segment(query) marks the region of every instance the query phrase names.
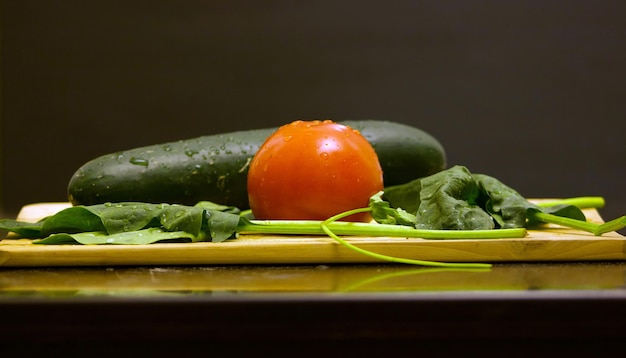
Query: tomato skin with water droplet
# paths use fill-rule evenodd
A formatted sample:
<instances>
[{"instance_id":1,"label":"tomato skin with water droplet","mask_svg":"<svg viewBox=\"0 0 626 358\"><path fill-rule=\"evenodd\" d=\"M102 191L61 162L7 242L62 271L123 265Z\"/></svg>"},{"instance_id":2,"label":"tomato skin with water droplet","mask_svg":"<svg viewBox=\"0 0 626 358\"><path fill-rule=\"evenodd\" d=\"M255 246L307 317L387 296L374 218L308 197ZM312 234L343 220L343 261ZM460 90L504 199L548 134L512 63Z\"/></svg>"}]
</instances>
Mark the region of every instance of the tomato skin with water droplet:
<instances>
[{"instance_id":1,"label":"tomato skin with water droplet","mask_svg":"<svg viewBox=\"0 0 626 358\"><path fill-rule=\"evenodd\" d=\"M256 219L285 220L324 220L334 215L353 209L367 207L370 196L384 189L382 171L377 155L370 143L358 132L347 126L328 120L303 121L299 120L283 126L267 138L254 157L250 165L247 182L248 196L251 210ZM370 216L366 213L349 216L346 220L353 221L369 221Z\"/></svg>"}]
</instances>

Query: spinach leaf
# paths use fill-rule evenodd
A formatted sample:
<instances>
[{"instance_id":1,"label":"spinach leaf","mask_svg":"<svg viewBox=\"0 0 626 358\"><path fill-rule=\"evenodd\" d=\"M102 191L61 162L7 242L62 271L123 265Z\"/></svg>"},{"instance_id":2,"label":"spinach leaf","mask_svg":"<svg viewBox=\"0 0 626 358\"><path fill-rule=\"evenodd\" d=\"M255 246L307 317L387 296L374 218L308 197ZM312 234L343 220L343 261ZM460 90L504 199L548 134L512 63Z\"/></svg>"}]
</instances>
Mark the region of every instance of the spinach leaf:
<instances>
[{"instance_id":1,"label":"spinach leaf","mask_svg":"<svg viewBox=\"0 0 626 358\"><path fill-rule=\"evenodd\" d=\"M583 211L573 205L560 205L552 207L541 207L530 202L516 191L495 178L482 174L473 174L464 166L454 166L428 177L420 178L404 184L385 188L382 197L373 197L370 201L374 219L381 223L391 223L390 217L395 217L393 212L402 209L415 214L415 227L419 229L434 229L477 230L499 228L523 228L545 221L545 215L541 221L533 214L538 212L582 221L586 220ZM380 200L388 201L388 209Z\"/></svg>"},{"instance_id":2,"label":"spinach leaf","mask_svg":"<svg viewBox=\"0 0 626 358\"><path fill-rule=\"evenodd\" d=\"M25 222L9 219L0 219L0 229L16 233L23 238L41 238L57 232L75 233L80 232L105 230L101 219L87 208L80 206L65 209L49 217L42 219L35 223Z\"/></svg>"},{"instance_id":3,"label":"spinach leaf","mask_svg":"<svg viewBox=\"0 0 626 358\"><path fill-rule=\"evenodd\" d=\"M479 187L484 197L484 208L494 219L500 228L506 228L525 227L526 225L529 210L539 210L538 206L530 202L513 189L505 185L500 181L490 176L482 174L473 174L473 178Z\"/></svg>"},{"instance_id":4,"label":"spinach leaf","mask_svg":"<svg viewBox=\"0 0 626 358\"><path fill-rule=\"evenodd\" d=\"M396 209L401 208L416 216L414 226L419 229L455 229L464 230L491 229L495 227L494 221L479 205L484 199L477 184L473 179L472 175L467 168L460 166L456 166L427 177L416 179L410 182L385 188L382 196L383 200L388 201L391 208ZM374 214L373 218L377 221L383 218ZM383 205L379 203L379 207Z\"/></svg>"},{"instance_id":5,"label":"spinach leaf","mask_svg":"<svg viewBox=\"0 0 626 358\"><path fill-rule=\"evenodd\" d=\"M196 204L196 206L203 208L204 210L211 211L227 213L234 214L240 214L241 210L238 208L234 206L228 206L208 201L201 201Z\"/></svg>"},{"instance_id":6,"label":"spinach leaf","mask_svg":"<svg viewBox=\"0 0 626 358\"><path fill-rule=\"evenodd\" d=\"M219 211L205 210L205 216L209 230L210 237L212 242L221 242L237 235L236 228L238 227L240 220L240 215L229 213Z\"/></svg>"},{"instance_id":7,"label":"spinach leaf","mask_svg":"<svg viewBox=\"0 0 626 358\"><path fill-rule=\"evenodd\" d=\"M486 211L493 217L501 228L512 228L532 226L542 222L533 214L539 212L583 221L587 220L582 210L574 205L558 205L546 207L542 207L530 202L520 194L497 179L487 175L481 174L473 174L474 179L476 180L486 198L484 206Z\"/></svg>"},{"instance_id":8,"label":"spinach leaf","mask_svg":"<svg viewBox=\"0 0 626 358\"><path fill-rule=\"evenodd\" d=\"M391 207L396 208L401 208L412 214L416 214L420 204L421 179L416 179L406 183L384 188L382 199L388 201Z\"/></svg>"},{"instance_id":9,"label":"spinach leaf","mask_svg":"<svg viewBox=\"0 0 626 358\"><path fill-rule=\"evenodd\" d=\"M391 208L390 203L382 199L382 191L370 197L369 204L371 210L370 214L375 221L381 224L397 225L401 225L414 227L416 223L416 216L401 208Z\"/></svg>"},{"instance_id":10,"label":"spinach leaf","mask_svg":"<svg viewBox=\"0 0 626 358\"><path fill-rule=\"evenodd\" d=\"M148 227L154 227L159 225L161 221L160 218L166 208L173 211L177 209L168 205L158 204L143 204L132 202L114 203L109 203L84 207L88 210L95 216L99 218L104 228L102 231L112 234L139 230ZM95 232L100 230L91 230Z\"/></svg>"},{"instance_id":11,"label":"spinach leaf","mask_svg":"<svg viewBox=\"0 0 626 358\"><path fill-rule=\"evenodd\" d=\"M148 228L141 230L108 234L105 232L87 232L71 234L61 233L51 235L43 239L33 241L33 243L38 244L54 245L71 244L96 245L108 244L119 245L136 245L151 244L164 241L191 242L196 241L196 237L189 233L182 231L176 231L172 232L157 228Z\"/></svg>"},{"instance_id":12,"label":"spinach leaf","mask_svg":"<svg viewBox=\"0 0 626 358\"><path fill-rule=\"evenodd\" d=\"M563 217L569 218L582 221L586 221L586 217L580 208L574 205L568 205L562 204L564 205L557 205L546 207L542 207L537 209L537 211L558 216ZM534 220L534 217L529 217L529 220Z\"/></svg>"},{"instance_id":13,"label":"spinach leaf","mask_svg":"<svg viewBox=\"0 0 626 358\"><path fill-rule=\"evenodd\" d=\"M14 232L25 238L49 238L37 243L64 242L84 243L83 242L138 244L163 240L171 240L175 236L187 240L220 242L234 236L239 220L239 209L207 202L201 202L194 206L188 206L173 204L156 204L131 202L110 203L87 206L76 206L65 209L34 224L5 219L0 222L0 228Z\"/></svg>"},{"instance_id":14,"label":"spinach leaf","mask_svg":"<svg viewBox=\"0 0 626 358\"><path fill-rule=\"evenodd\" d=\"M421 179L420 203L416 214L417 220L416 228L423 229L483 230L495 228L493 218L479 206L479 199L481 195L480 189L467 168L456 166L449 169Z\"/></svg>"},{"instance_id":15,"label":"spinach leaf","mask_svg":"<svg viewBox=\"0 0 626 358\"><path fill-rule=\"evenodd\" d=\"M24 222L14 220L10 219L0 219L0 229L15 233L23 238L36 238L41 237L41 231L43 224L41 221L36 223Z\"/></svg>"}]
</instances>

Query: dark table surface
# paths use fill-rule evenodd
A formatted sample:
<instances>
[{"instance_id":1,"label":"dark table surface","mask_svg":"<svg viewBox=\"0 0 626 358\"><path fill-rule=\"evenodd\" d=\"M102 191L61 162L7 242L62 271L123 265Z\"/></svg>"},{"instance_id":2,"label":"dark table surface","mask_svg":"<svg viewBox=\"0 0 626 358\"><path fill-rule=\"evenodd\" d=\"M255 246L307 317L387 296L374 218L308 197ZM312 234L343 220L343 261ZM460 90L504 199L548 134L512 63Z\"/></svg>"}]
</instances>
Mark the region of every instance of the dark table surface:
<instances>
[{"instance_id":1,"label":"dark table surface","mask_svg":"<svg viewBox=\"0 0 626 358\"><path fill-rule=\"evenodd\" d=\"M13 354L58 352L80 355L90 352L161 356L177 353L262 354L296 353L300 355L353 354L372 356L418 352L438 355L475 353L511 356L553 354L585 355L620 349L626 334L626 297L625 282L626 262L498 263L488 270L438 269L398 265L211 266L176 267L6 268L0 269L0 352Z\"/></svg>"}]
</instances>

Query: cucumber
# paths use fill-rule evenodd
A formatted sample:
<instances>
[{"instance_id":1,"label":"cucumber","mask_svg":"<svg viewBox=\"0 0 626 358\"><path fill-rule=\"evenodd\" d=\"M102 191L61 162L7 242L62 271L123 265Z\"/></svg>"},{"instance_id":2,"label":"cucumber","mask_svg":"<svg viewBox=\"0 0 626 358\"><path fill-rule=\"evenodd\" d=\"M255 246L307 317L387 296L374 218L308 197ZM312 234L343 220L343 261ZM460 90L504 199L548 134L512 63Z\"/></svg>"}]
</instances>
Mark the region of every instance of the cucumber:
<instances>
[{"instance_id":1,"label":"cucumber","mask_svg":"<svg viewBox=\"0 0 626 358\"><path fill-rule=\"evenodd\" d=\"M68 199L74 205L90 205L111 202L122 202L173 203L193 205L200 201L210 201L221 204L235 206L241 209L248 209L247 184L247 174L249 163L260 146L277 128L266 128L212 135L131 149L101 156L82 165L74 174L68 184ZM350 120L340 122L358 130L373 145L381 163L385 186L401 184L446 169L446 159L444 148L433 136L417 128L395 122L374 120Z\"/></svg>"}]
</instances>

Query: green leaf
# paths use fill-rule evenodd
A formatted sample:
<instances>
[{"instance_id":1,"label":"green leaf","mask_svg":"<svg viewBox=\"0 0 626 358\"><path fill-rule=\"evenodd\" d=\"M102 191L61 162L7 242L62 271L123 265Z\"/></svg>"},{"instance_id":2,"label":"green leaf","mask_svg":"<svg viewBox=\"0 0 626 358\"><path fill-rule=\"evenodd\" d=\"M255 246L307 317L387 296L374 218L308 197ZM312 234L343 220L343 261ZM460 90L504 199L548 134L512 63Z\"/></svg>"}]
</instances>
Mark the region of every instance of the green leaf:
<instances>
[{"instance_id":1,"label":"green leaf","mask_svg":"<svg viewBox=\"0 0 626 358\"><path fill-rule=\"evenodd\" d=\"M416 220L415 227L419 229L444 230L448 229L465 230L524 228L540 222L565 223L570 227L581 229L581 224L570 220L586 221L585 215L578 206L583 205L603 206L604 201L594 197L578 198L558 201L556 205L552 206L533 204L516 191L495 178L482 174L472 174L464 166L455 166L428 177L417 179L405 184L385 188L382 198L375 196L371 197L370 205L375 211L373 217L379 223L395 223L396 217L392 210L401 213L402 208L409 212L415 212ZM602 230L583 224L587 231L597 232ZM385 206L383 199L389 202L389 207ZM560 221L559 217L571 219ZM619 219L613 225L619 225Z\"/></svg>"},{"instance_id":2,"label":"green leaf","mask_svg":"<svg viewBox=\"0 0 626 358\"><path fill-rule=\"evenodd\" d=\"M223 205L208 201L201 201L194 205L202 208L202 209L210 211L220 212L234 214L240 214L241 210L238 208L234 206L229 206Z\"/></svg>"},{"instance_id":3,"label":"green leaf","mask_svg":"<svg viewBox=\"0 0 626 358\"><path fill-rule=\"evenodd\" d=\"M516 191L502 183L502 182L490 176L482 174L473 174L472 176L480 189L483 197L484 205L485 210L490 214L501 228L508 228L525 227L529 209L539 210L538 206L530 202Z\"/></svg>"},{"instance_id":4,"label":"green leaf","mask_svg":"<svg viewBox=\"0 0 626 358\"><path fill-rule=\"evenodd\" d=\"M375 221L381 224L397 225L401 225L414 227L416 223L416 219L415 215L409 213L401 208L392 208L389 202L383 200L382 197L383 192L382 191L370 197L369 204L371 210L370 214Z\"/></svg>"},{"instance_id":5,"label":"green leaf","mask_svg":"<svg viewBox=\"0 0 626 358\"><path fill-rule=\"evenodd\" d=\"M83 206L76 206L61 210L60 212L48 217L42 221L42 225L41 236L47 236L54 233L71 233L97 231L101 231L106 230L98 215L94 214L91 210Z\"/></svg>"},{"instance_id":6,"label":"green leaf","mask_svg":"<svg viewBox=\"0 0 626 358\"><path fill-rule=\"evenodd\" d=\"M166 210L162 210L160 217L160 223L167 231L184 231L195 236L199 235L202 229L203 218L204 210L200 207L196 206L192 207L177 205L169 205Z\"/></svg>"},{"instance_id":7,"label":"green leaf","mask_svg":"<svg viewBox=\"0 0 626 358\"><path fill-rule=\"evenodd\" d=\"M495 225L491 216L478 205L478 201L481 196L480 189L467 168L460 166L455 166L449 169L421 179L420 203L416 214L417 220L416 228L421 229L481 230L493 229Z\"/></svg>"},{"instance_id":8,"label":"green leaf","mask_svg":"<svg viewBox=\"0 0 626 358\"><path fill-rule=\"evenodd\" d=\"M407 183L384 188L383 194L382 198L390 203L390 206L394 208L401 208L409 213L413 214L417 213L417 211L421 202L420 198L421 186L421 179L416 179Z\"/></svg>"},{"instance_id":9,"label":"green leaf","mask_svg":"<svg viewBox=\"0 0 626 358\"><path fill-rule=\"evenodd\" d=\"M485 209L498 223L500 227L505 228L527 227L545 221L546 216L540 217L535 213L543 213L566 218L582 221L586 221L586 217L580 208L574 205L568 204L561 204L550 206L540 206L529 201L516 191L495 178L482 174L473 174L474 178L477 182L486 197Z\"/></svg>"},{"instance_id":10,"label":"green leaf","mask_svg":"<svg viewBox=\"0 0 626 358\"><path fill-rule=\"evenodd\" d=\"M586 220L586 216L584 214L581 209L573 205L561 204L563 205L557 205L549 207L545 207L541 208L542 212L563 217L567 217L573 219L584 221Z\"/></svg>"},{"instance_id":11,"label":"green leaf","mask_svg":"<svg viewBox=\"0 0 626 358\"><path fill-rule=\"evenodd\" d=\"M158 217L163 209L163 205L128 202L122 203L108 203L84 207L99 218L103 226L103 230L110 234L140 230L149 226L156 217ZM100 230L90 230L93 231L102 231Z\"/></svg>"},{"instance_id":12,"label":"green leaf","mask_svg":"<svg viewBox=\"0 0 626 358\"><path fill-rule=\"evenodd\" d=\"M43 222L33 223L17 221L12 219L0 219L0 229L15 233L24 238L33 238L42 237L41 233Z\"/></svg>"},{"instance_id":13,"label":"green leaf","mask_svg":"<svg viewBox=\"0 0 626 358\"><path fill-rule=\"evenodd\" d=\"M0 221L1 228L18 233L21 237L34 238L43 238L55 235L42 243L65 243L70 242L111 243L106 240L114 240L116 244L143 242L151 242L159 237L171 238L166 232L178 232L178 238L184 232L183 237L192 241L209 241L220 242L234 236L239 220L239 209L207 202L201 202L194 206L171 204L158 204L130 202L100 204L89 206L76 206L65 209L35 224L25 223L7 219ZM136 239L129 238L134 233L140 233ZM90 233L76 238L73 234ZM146 229L157 229L161 231L142 231Z\"/></svg>"},{"instance_id":14,"label":"green leaf","mask_svg":"<svg viewBox=\"0 0 626 358\"><path fill-rule=\"evenodd\" d=\"M101 245L105 244L116 245L142 245L165 241L171 241L173 240L187 242L193 242L196 237L189 233L182 231L167 231L157 228L148 228L148 229L112 234L108 234L104 232L88 232L72 234L61 233L48 236L47 238L33 241L36 244L57 245L68 244Z\"/></svg>"},{"instance_id":15,"label":"green leaf","mask_svg":"<svg viewBox=\"0 0 626 358\"><path fill-rule=\"evenodd\" d=\"M206 210L205 214L208 229L212 242L221 242L236 235L236 230L240 222L240 216L231 213L218 211L214 211Z\"/></svg>"}]
</instances>

